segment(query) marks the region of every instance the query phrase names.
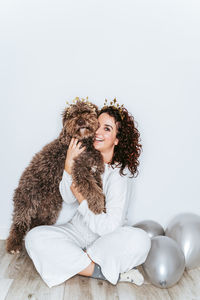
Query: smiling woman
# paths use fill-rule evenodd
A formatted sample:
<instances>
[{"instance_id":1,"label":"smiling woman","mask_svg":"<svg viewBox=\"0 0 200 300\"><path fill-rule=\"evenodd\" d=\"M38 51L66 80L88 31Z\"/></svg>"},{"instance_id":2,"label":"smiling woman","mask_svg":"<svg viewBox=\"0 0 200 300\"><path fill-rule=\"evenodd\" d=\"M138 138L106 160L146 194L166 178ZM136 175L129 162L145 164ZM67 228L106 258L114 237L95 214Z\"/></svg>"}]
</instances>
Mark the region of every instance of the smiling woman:
<instances>
[{"instance_id":1,"label":"smiling woman","mask_svg":"<svg viewBox=\"0 0 200 300\"><path fill-rule=\"evenodd\" d=\"M31 230L27 235L25 241L26 248L35 265L36 268L49 287L57 285L77 274L91 277L106 280L115 285L120 281L128 281L140 285L144 282L143 277L135 267L143 263L147 256L150 249L150 239L147 233L141 229L128 226L126 217L128 210L129 199L132 199L132 177L137 174L138 160L141 149L139 142L139 132L135 126L134 119L125 108L119 107L115 107L111 105L102 108L99 113L98 118L99 127L96 131L95 139L93 144L96 150L99 150L102 155L105 166L105 170L102 175L103 191L105 197L106 211L99 214L95 214L89 209L87 201L82 194L77 191L72 181L71 172L74 157L81 152L81 146L76 139L72 142L73 146L68 148L63 176L59 186L60 193L65 203L76 208L75 212L70 221L66 224L50 226L39 226ZM122 173L126 170L126 174Z\"/></svg>"},{"instance_id":2,"label":"smiling woman","mask_svg":"<svg viewBox=\"0 0 200 300\"><path fill-rule=\"evenodd\" d=\"M138 173L139 159L141 152L142 146L140 143L140 134L136 126L134 118L127 110L126 108L117 104L117 106L113 105L107 106L107 105L102 108L99 114L98 120L99 122L99 127L96 133L96 139L94 144L95 148L99 150L105 159L104 162L109 161L110 164L120 167L120 174L124 176L123 169L128 168L131 173L133 177L137 177ZM111 151L112 152L111 161L110 159ZM117 101L114 99L112 103Z\"/></svg>"},{"instance_id":3,"label":"smiling woman","mask_svg":"<svg viewBox=\"0 0 200 300\"><path fill-rule=\"evenodd\" d=\"M110 163L112 160L114 149L114 147L118 144L117 133L117 125L116 125L114 117L113 117L106 113L102 113L99 117L98 119L99 123L99 127L97 131L96 130L96 135L95 139L94 144L95 149L100 151L103 157L105 163Z\"/></svg>"}]
</instances>

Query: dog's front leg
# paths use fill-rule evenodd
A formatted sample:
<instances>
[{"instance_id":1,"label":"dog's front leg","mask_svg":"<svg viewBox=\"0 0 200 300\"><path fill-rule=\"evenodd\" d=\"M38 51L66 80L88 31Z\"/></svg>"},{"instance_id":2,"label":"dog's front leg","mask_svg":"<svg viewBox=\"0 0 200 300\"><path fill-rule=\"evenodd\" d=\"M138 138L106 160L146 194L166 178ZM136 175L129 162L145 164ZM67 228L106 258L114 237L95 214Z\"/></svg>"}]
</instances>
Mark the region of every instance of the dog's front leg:
<instances>
[{"instance_id":1,"label":"dog's front leg","mask_svg":"<svg viewBox=\"0 0 200 300\"><path fill-rule=\"evenodd\" d=\"M80 167L78 163L75 160L72 172L72 178L75 185L79 193L81 193L83 197L87 200L89 209L95 213L95 214L99 214L103 212L105 212L105 197L103 193L101 179L100 174L99 176L95 176L92 170L87 166L82 166ZM99 180L96 179L99 178Z\"/></svg>"}]
</instances>

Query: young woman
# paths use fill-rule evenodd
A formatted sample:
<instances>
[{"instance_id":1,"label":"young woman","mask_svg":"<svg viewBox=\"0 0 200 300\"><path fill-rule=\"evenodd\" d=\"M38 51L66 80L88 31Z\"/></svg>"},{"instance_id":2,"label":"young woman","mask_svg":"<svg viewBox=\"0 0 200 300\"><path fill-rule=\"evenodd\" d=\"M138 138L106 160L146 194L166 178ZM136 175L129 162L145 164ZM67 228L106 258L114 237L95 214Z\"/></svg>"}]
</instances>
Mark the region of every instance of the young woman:
<instances>
[{"instance_id":1,"label":"young woman","mask_svg":"<svg viewBox=\"0 0 200 300\"><path fill-rule=\"evenodd\" d=\"M151 246L150 239L147 233L141 229L126 225L126 217L128 206L128 201L132 199L132 178L138 173L139 157L141 150L139 139L140 134L135 126L134 119L123 106L118 108L112 105L103 107L101 110L98 118L99 124L94 143L94 147L101 152L105 165L105 171L102 176L103 186L106 202L106 212L96 215L88 208L87 201L76 189L72 183L71 174L71 170L74 158L78 156L85 148L80 148L80 144L76 139L72 139L69 147L67 153L64 172L59 188L65 204L71 205L72 217L70 221L64 224L58 222L54 225L48 226L39 226L34 228L28 232L25 238L25 244L27 251L40 275L49 287L57 285L72 277L77 274L107 280L114 285L121 281L128 281L140 285L143 283L143 276L135 267L142 264L145 261Z\"/></svg>"}]
</instances>

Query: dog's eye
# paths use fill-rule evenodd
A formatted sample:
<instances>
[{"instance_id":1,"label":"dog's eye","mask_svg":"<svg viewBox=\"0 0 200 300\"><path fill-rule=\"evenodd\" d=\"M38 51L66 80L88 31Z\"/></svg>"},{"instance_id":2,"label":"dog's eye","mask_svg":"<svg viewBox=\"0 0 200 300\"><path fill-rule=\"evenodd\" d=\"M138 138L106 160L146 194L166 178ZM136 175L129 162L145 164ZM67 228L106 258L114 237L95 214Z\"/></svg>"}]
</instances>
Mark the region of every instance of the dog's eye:
<instances>
[{"instance_id":1,"label":"dog's eye","mask_svg":"<svg viewBox=\"0 0 200 300\"><path fill-rule=\"evenodd\" d=\"M70 115L69 113L69 118L72 119L77 115L75 113L71 113Z\"/></svg>"}]
</instances>

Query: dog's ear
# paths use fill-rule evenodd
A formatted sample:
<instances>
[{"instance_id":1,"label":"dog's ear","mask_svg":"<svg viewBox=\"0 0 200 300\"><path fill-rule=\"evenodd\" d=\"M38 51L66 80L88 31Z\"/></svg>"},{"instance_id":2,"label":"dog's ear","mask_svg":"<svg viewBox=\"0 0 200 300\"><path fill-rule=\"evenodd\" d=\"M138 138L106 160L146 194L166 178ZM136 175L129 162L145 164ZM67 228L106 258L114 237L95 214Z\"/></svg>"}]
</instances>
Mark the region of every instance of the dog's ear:
<instances>
[{"instance_id":1,"label":"dog's ear","mask_svg":"<svg viewBox=\"0 0 200 300\"><path fill-rule=\"evenodd\" d=\"M59 138L60 142L64 145L69 145L70 143L71 138L67 133L67 131L65 127L64 126L59 136Z\"/></svg>"},{"instance_id":2,"label":"dog's ear","mask_svg":"<svg viewBox=\"0 0 200 300\"><path fill-rule=\"evenodd\" d=\"M67 119L67 117L69 113L70 107L67 108L63 111L61 115L62 117L62 121L63 127Z\"/></svg>"}]
</instances>

